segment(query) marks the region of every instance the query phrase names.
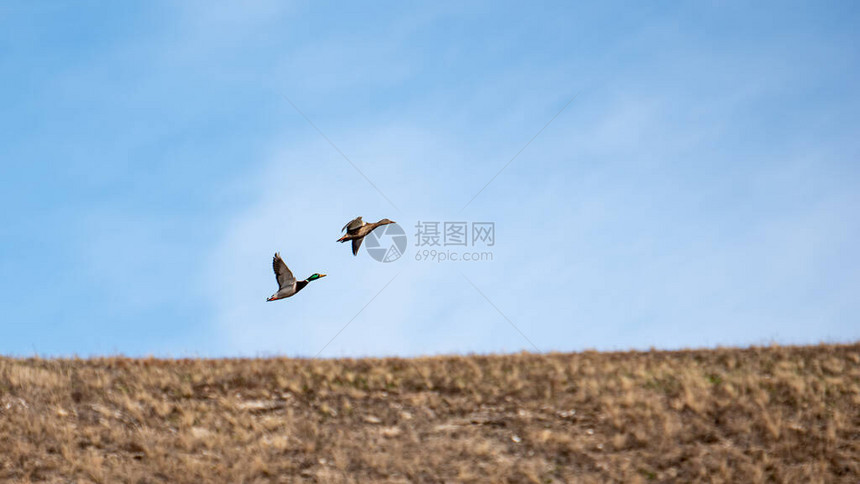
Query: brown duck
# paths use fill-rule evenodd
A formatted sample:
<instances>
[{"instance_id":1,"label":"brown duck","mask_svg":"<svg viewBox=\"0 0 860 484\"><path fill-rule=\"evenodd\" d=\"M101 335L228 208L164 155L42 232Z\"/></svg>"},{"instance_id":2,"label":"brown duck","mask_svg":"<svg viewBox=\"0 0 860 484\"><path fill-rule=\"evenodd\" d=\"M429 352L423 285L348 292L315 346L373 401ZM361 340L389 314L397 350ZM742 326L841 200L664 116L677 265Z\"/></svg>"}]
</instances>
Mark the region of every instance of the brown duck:
<instances>
[{"instance_id":1,"label":"brown duck","mask_svg":"<svg viewBox=\"0 0 860 484\"><path fill-rule=\"evenodd\" d=\"M395 223L395 222L385 218L375 223L366 223L362 221L362 217L359 216L345 225L341 230L347 233L337 241L342 243L351 240L352 242L352 254L356 256L364 238L371 232L379 226Z\"/></svg>"}]
</instances>

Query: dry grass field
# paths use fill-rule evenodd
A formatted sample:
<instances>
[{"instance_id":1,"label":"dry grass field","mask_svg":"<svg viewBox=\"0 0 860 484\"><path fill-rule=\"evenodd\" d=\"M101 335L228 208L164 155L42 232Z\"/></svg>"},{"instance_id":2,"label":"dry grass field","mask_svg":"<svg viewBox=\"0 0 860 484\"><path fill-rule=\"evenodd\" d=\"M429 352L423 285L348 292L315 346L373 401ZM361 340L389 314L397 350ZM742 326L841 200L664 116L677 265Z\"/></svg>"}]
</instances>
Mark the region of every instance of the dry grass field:
<instances>
[{"instance_id":1,"label":"dry grass field","mask_svg":"<svg viewBox=\"0 0 860 484\"><path fill-rule=\"evenodd\" d=\"M336 360L266 359L183 360L110 358L98 359L0 359L0 480L16 482L288 482L300 480L323 482L652 482L860 482L860 344L664 352L597 353Z\"/></svg>"}]
</instances>

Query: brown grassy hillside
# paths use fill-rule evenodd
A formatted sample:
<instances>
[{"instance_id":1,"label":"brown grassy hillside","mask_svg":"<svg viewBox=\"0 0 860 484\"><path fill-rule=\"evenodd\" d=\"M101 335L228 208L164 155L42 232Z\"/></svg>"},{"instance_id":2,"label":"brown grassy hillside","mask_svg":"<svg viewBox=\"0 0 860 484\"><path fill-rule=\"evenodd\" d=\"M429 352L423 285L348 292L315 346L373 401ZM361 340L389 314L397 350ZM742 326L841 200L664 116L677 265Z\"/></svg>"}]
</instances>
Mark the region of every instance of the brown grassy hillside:
<instances>
[{"instance_id":1,"label":"brown grassy hillside","mask_svg":"<svg viewBox=\"0 0 860 484\"><path fill-rule=\"evenodd\" d=\"M410 481L506 481L527 482L617 481L860 482L860 344L845 346L786 347L670 352L597 353L342 360L251 359L243 360L168 360L113 358L84 360L0 359L0 480L128 482Z\"/></svg>"}]
</instances>

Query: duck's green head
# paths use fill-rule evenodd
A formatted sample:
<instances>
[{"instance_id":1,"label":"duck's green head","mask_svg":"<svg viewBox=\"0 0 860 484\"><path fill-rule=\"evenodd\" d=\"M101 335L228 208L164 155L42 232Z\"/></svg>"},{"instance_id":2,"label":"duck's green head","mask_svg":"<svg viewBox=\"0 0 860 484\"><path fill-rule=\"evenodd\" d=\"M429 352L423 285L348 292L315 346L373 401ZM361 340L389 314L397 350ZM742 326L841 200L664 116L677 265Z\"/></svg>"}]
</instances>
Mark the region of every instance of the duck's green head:
<instances>
[{"instance_id":1,"label":"duck's green head","mask_svg":"<svg viewBox=\"0 0 860 484\"><path fill-rule=\"evenodd\" d=\"M307 280L308 282L316 280L323 277L326 277L326 274L313 273Z\"/></svg>"}]
</instances>

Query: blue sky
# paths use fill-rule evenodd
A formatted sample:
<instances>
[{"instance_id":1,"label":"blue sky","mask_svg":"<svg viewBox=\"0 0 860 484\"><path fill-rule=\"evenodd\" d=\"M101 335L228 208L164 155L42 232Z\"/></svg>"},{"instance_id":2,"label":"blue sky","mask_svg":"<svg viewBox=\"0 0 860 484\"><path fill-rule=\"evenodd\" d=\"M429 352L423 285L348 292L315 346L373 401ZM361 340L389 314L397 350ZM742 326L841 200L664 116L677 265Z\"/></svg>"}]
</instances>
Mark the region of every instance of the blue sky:
<instances>
[{"instance_id":1,"label":"blue sky","mask_svg":"<svg viewBox=\"0 0 860 484\"><path fill-rule=\"evenodd\" d=\"M860 216L860 33L860 7L854 2L748 2L537 4L470 3L388 4L169 2L110 3L4 2L0 7L0 322L0 353L13 355L308 356L406 355L479 352L604 350L860 340ZM414 225L419 221L493 221L497 229L492 261L431 263L415 260ZM342 225L355 216L397 220L410 237L407 254L387 265L335 243ZM270 257L279 250L296 275L330 274L290 300L265 303L275 289ZM294 103L345 156L349 162L289 104Z\"/></svg>"}]
</instances>

